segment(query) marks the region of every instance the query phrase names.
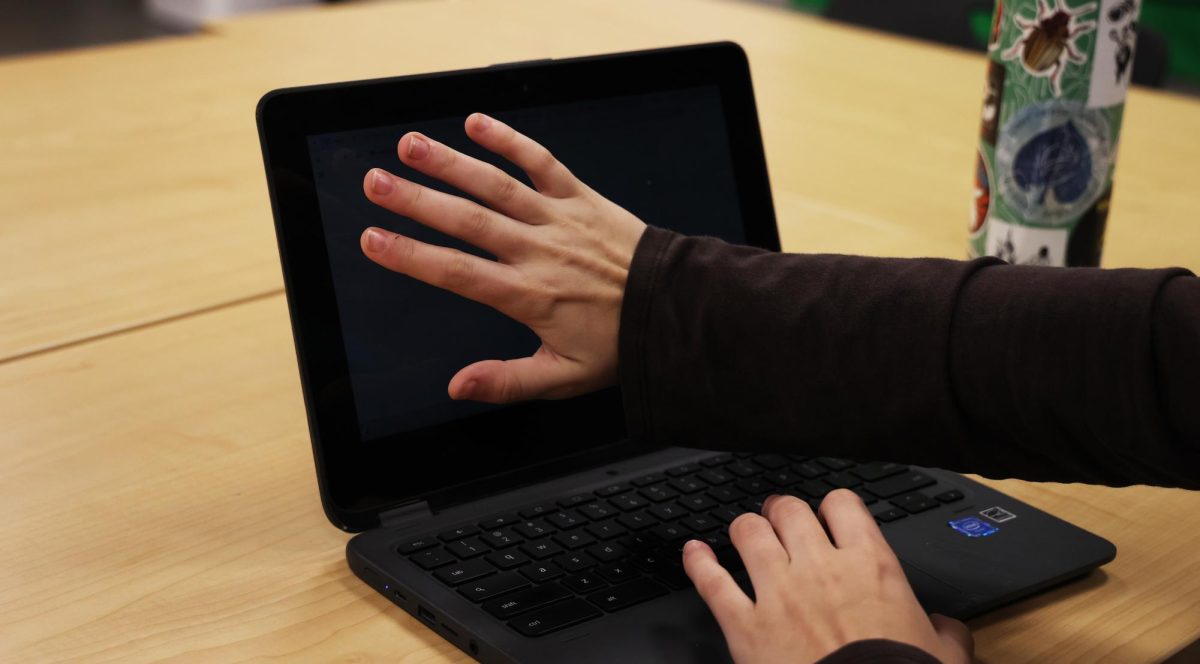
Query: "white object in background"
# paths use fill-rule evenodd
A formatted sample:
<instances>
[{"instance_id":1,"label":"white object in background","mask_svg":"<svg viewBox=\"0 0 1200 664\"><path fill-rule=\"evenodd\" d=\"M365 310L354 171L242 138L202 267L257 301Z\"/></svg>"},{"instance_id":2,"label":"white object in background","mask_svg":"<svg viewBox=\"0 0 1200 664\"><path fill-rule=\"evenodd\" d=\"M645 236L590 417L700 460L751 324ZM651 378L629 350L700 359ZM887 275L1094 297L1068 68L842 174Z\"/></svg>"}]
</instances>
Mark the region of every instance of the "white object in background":
<instances>
[{"instance_id":1,"label":"white object in background","mask_svg":"<svg viewBox=\"0 0 1200 664\"><path fill-rule=\"evenodd\" d=\"M197 29L209 21L234 15L290 6L316 4L316 0L144 0L145 11L155 19L172 27L186 29Z\"/></svg>"}]
</instances>

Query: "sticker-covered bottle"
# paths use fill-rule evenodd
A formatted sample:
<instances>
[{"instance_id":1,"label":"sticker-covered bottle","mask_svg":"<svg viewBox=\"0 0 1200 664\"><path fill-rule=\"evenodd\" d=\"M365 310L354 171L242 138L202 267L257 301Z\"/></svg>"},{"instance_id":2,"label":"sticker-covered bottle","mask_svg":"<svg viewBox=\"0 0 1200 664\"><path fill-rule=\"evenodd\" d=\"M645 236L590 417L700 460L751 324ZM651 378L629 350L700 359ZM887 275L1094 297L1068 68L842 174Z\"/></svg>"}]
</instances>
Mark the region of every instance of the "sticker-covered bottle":
<instances>
[{"instance_id":1,"label":"sticker-covered bottle","mask_svg":"<svg viewBox=\"0 0 1200 664\"><path fill-rule=\"evenodd\" d=\"M997 0L989 42L988 67L975 172L975 190L968 245L969 256L995 255L1011 263L1063 266L1099 266L1112 188L1112 177L1126 93L1132 73L1136 26L1142 0Z\"/></svg>"}]
</instances>

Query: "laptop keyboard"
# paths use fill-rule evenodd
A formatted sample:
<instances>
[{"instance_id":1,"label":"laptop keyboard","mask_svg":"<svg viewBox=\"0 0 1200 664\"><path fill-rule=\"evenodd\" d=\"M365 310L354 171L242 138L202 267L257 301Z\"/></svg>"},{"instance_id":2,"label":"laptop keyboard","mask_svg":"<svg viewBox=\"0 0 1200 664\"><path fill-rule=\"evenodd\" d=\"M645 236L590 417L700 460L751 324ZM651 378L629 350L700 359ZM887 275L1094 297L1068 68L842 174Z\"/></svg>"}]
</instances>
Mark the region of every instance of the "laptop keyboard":
<instances>
[{"instance_id":1,"label":"laptop keyboard","mask_svg":"<svg viewBox=\"0 0 1200 664\"><path fill-rule=\"evenodd\" d=\"M723 565L732 572L743 567L728 537L728 524L745 511L761 512L763 499L772 494L789 494L807 500L813 508L834 488L849 488L863 498L878 522L886 525L964 498L960 491L938 486L934 477L900 464L880 462L858 464L844 459L772 454L717 454L693 464L687 464L587 493L572 495L405 541L397 549L401 555L524 636L536 637L691 587L682 567L682 545L691 538L707 541Z\"/></svg>"}]
</instances>

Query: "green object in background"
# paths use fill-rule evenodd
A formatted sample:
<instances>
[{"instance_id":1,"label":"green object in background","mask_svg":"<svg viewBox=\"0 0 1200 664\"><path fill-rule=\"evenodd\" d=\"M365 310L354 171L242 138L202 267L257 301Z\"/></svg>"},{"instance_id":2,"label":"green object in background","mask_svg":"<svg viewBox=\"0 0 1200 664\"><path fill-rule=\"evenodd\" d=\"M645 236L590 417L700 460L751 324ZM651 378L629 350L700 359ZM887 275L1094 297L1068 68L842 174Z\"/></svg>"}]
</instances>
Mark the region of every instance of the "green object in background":
<instances>
[{"instance_id":1,"label":"green object in background","mask_svg":"<svg viewBox=\"0 0 1200 664\"><path fill-rule=\"evenodd\" d=\"M1168 83L1180 83L1200 88L1200 3L1195 0L1143 0L1141 12L1141 24L1165 38L1169 52L1167 66ZM971 11L968 15L969 28L981 49L985 47L991 26L991 12ZM830 3L838 0L790 0L791 6L798 10L814 14L825 14Z\"/></svg>"}]
</instances>

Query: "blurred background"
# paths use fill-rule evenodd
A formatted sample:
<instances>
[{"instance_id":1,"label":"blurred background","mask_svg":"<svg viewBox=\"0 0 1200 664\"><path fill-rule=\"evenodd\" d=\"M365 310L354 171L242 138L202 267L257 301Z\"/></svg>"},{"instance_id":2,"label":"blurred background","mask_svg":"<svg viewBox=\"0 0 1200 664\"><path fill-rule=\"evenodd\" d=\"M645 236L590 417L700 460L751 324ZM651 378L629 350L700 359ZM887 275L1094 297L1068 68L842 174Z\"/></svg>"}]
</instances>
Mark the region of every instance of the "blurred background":
<instances>
[{"instance_id":1,"label":"blurred background","mask_svg":"<svg viewBox=\"0 0 1200 664\"><path fill-rule=\"evenodd\" d=\"M204 22L234 15L337 0L0 0L0 57L203 31ZM985 51L994 0L739 0L782 6L834 20L971 50ZM1196 0L1143 0L1134 69L1134 84L1200 95L1200 3ZM339 0L343 2L368 2L381 0Z\"/></svg>"}]
</instances>

